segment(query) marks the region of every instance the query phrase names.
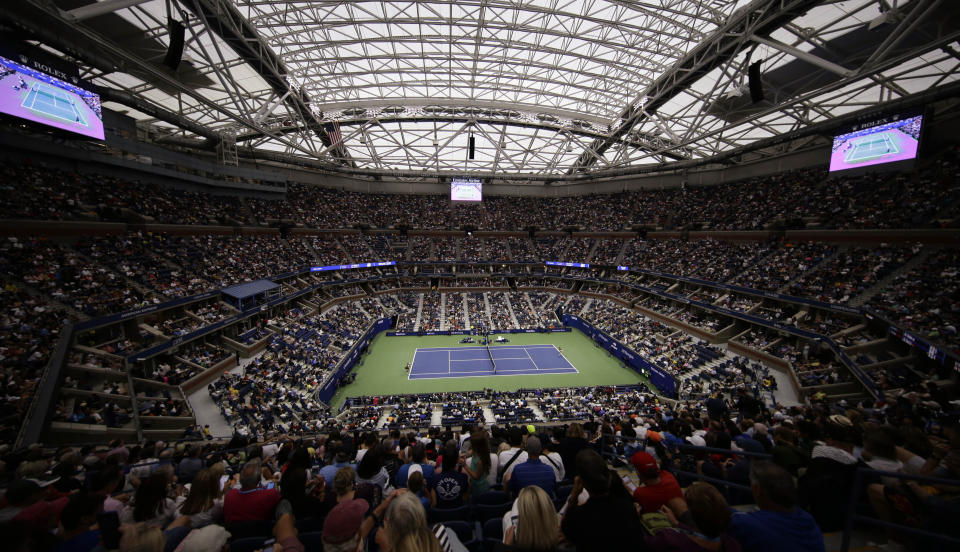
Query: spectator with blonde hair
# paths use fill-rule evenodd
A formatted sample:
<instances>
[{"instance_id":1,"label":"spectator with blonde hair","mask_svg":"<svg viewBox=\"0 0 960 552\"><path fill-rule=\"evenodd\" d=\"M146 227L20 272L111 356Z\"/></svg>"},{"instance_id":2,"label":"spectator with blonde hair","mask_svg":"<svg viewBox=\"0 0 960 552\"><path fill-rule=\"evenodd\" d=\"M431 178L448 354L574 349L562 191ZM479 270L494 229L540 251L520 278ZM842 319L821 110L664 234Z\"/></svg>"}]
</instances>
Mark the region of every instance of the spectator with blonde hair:
<instances>
[{"instance_id":1,"label":"spectator with blonde hair","mask_svg":"<svg viewBox=\"0 0 960 552\"><path fill-rule=\"evenodd\" d=\"M505 532L503 542L496 550L501 551L515 551L534 552L551 551L556 548L561 539L559 527L559 519L552 501L549 496L541 487L535 485L526 487L521 490L515 503L516 515L512 512L507 514L510 519L510 523Z\"/></svg>"},{"instance_id":2,"label":"spectator with blonde hair","mask_svg":"<svg viewBox=\"0 0 960 552\"><path fill-rule=\"evenodd\" d=\"M411 492L402 492L394 495L386 511L381 530L377 532L376 541L383 552L454 552L466 549L453 532L448 530L441 524L437 524L431 529L427 524L426 512L418 498Z\"/></svg>"}]
</instances>

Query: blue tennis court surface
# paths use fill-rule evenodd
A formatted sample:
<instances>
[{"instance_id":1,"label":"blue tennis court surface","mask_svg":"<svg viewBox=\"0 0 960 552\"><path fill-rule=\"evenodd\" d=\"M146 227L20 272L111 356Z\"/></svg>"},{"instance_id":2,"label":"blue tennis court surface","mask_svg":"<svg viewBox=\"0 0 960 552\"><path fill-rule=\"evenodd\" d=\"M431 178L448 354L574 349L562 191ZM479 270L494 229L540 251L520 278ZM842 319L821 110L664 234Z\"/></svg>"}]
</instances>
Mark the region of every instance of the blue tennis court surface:
<instances>
[{"instance_id":1,"label":"blue tennis court surface","mask_svg":"<svg viewBox=\"0 0 960 552\"><path fill-rule=\"evenodd\" d=\"M553 344L542 345L490 346L493 362L485 347L417 348L415 352L408 379L424 379L552 374L578 373L577 369L571 364Z\"/></svg>"},{"instance_id":2,"label":"blue tennis court surface","mask_svg":"<svg viewBox=\"0 0 960 552\"><path fill-rule=\"evenodd\" d=\"M37 83L27 94L22 104L25 108L44 113L63 120L83 125L87 125L80 112L68 94L44 84Z\"/></svg>"}]
</instances>

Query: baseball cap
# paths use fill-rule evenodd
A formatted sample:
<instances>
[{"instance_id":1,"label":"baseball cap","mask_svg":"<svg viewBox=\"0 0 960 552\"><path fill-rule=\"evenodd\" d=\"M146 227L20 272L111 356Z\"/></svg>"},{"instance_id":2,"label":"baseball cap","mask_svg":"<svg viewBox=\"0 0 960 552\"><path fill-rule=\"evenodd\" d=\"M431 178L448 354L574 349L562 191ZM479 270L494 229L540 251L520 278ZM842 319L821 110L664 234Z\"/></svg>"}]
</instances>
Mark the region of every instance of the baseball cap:
<instances>
[{"instance_id":1,"label":"baseball cap","mask_svg":"<svg viewBox=\"0 0 960 552\"><path fill-rule=\"evenodd\" d=\"M332 544L339 544L345 542L354 536L359 530L369 506L368 502L363 499L354 499L337 504L329 513L324 522L322 533L322 541Z\"/></svg>"},{"instance_id":2,"label":"baseball cap","mask_svg":"<svg viewBox=\"0 0 960 552\"><path fill-rule=\"evenodd\" d=\"M642 451L638 451L631 456L630 461L640 475L647 477L654 477L659 474L659 469L656 461L653 456L646 452Z\"/></svg>"}]
</instances>

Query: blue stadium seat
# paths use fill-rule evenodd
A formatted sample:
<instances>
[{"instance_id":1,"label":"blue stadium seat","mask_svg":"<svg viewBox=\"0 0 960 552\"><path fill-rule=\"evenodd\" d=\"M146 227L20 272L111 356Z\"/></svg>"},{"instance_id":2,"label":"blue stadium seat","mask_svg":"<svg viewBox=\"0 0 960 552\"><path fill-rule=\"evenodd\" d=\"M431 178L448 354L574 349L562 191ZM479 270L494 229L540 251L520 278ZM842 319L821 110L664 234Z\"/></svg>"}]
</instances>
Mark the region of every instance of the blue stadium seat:
<instances>
[{"instance_id":1,"label":"blue stadium seat","mask_svg":"<svg viewBox=\"0 0 960 552\"><path fill-rule=\"evenodd\" d=\"M471 512L469 507L465 505L460 507L443 509L439 508L432 508L429 513L430 515L430 519L435 523L443 523L449 521L468 521Z\"/></svg>"}]
</instances>

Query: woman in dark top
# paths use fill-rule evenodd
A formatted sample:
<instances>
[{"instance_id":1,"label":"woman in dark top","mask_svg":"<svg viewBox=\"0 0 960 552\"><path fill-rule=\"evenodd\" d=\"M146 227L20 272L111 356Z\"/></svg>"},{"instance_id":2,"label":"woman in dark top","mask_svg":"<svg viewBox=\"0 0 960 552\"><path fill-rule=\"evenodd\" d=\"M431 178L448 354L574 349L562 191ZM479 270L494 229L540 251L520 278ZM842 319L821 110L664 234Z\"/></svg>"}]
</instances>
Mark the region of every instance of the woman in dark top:
<instances>
[{"instance_id":1,"label":"woman in dark top","mask_svg":"<svg viewBox=\"0 0 960 552\"><path fill-rule=\"evenodd\" d=\"M465 504L469 494L469 485L468 476L458 470L459 456L455 445L451 443L445 446L442 456L442 471L434 475L430 484L430 493L431 505L435 508L455 508Z\"/></svg>"},{"instance_id":2,"label":"woman in dark top","mask_svg":"<svg viewBox=\"0 0 960 552\"><path fill-rule=\"evenodd\" d=\"M560 441L558 449L566 469L566 477L572 479L577 475L576 460L577 454L582 450L590 448L586 435L580 423L571 423L567 430L566 437Z\"/></svg>"},{"instance_id":3,"label":"woman in dark top","mask_svg":"<svg viewBox=\"0 0 960 552\"><path fill-rule=\"evenodd\" d=\"M325 480L321 477L309 477L308 471L312 463L307 448L299 447L290 456L290 460L283 472L280 483L281 494L283 498L290 501L296 519L312 518L317 519L324 519L327 509L323 502L324 486Z\"/></svg>"}]
</instances>

